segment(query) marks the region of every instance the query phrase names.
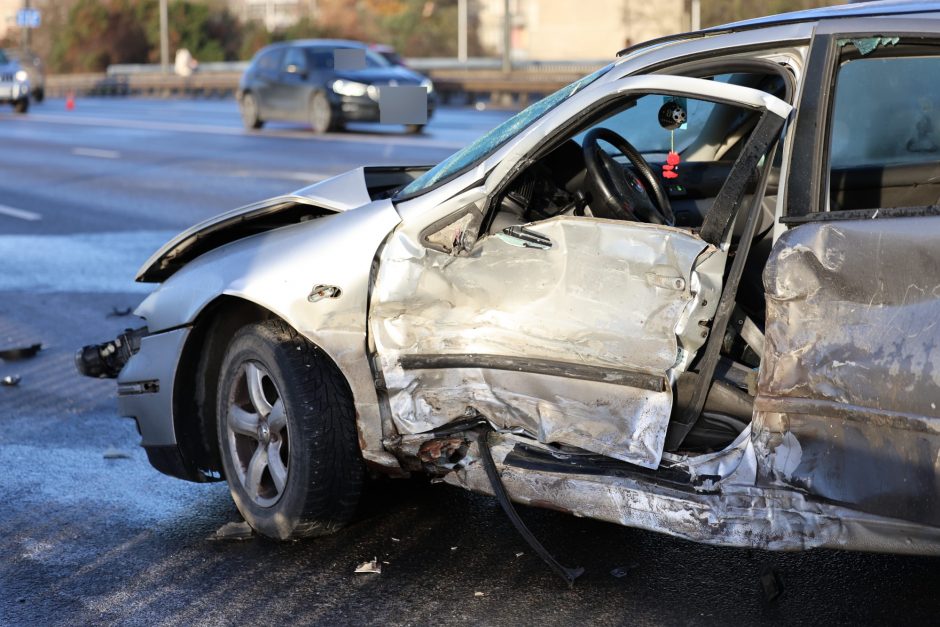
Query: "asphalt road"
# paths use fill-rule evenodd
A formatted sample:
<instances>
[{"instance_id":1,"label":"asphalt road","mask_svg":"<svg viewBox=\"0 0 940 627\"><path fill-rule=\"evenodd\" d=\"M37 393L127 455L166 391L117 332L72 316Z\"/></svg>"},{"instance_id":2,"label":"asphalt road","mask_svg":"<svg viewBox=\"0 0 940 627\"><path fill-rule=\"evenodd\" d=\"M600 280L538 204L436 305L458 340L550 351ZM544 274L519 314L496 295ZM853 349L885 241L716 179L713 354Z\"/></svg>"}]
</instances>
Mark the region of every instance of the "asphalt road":
<instances>
[{"instance_id":1,"label":"asphalt road","mask_svg":"<svg viewBox=\"0 0 940 627\"><path fill-rule=\"evenodd\" d=\"M220 526L239 517L224 484L194 485L160 475L147 464L132 422L117 417L113 382L82 379L72 369L72 353L83 344L108 339L135 320L112 313L137 304L148 288L131 282L137 267L171 234L214 213L293 189L362 164L435 162L504 119L506 113L443 109L420 138L365 124L347 134L317 138L298 126L278 125L259 133L243 133L231 102L118 100L79 100L75 112L53 99L23 117L0 111L0 348L42 341L43 349L35 359L0 363L0 376L20 375L21 384L0 389L0 625L117 623L122 624L570 624L935 623L940 605L938 559L822 551L785 554L701 546L655 534L541 510L521 510L535 533L567 564L588 569L571 591L555 578L519 538L492 499L420 480L378 482L369 486L356 522L333 537L289 543L209 539ZM782 585L783 596L769 601L760 580L770 571ZM381 575L353 574L357 564L375 557L384 563Z\"/></svg>"}]
</instances>

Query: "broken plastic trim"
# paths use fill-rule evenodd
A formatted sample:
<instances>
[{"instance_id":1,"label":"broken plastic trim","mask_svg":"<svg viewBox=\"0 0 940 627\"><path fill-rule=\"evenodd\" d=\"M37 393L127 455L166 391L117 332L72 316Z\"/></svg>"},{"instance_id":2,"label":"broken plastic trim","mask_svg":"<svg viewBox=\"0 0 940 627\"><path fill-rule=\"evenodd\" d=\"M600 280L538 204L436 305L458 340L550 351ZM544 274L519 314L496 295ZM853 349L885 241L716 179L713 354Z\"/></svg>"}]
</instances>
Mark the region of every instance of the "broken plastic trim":
<instances>
[{"instance_id":1,"label":"broken plastic trim","mask_svg":"<svg viewBox=\"0 0 940 627\"><path fill-rule=\"evenodd\" d=\"M595 381L658 392L663 392L665 383L662 376L623 369L599 367L581 364L576 364L544 359L476 354L432 355L422 355L402 355L400 359L401 367L406 370L474 368L514 371L591 381Z\"/></svg>"},{"instance_id":2,"label":"broken plastic trim","mask_svg":"<svg viewBox=\"0 0 940 627\"><path fill-rule=\"evenodd\" d=\"M571 587L576 579L584 573L584 567L568 568L559 563L537 539L526 526L519 516L507 494L498 472L489 447L488 439L490 431L486 430L481 430L477 441L483 466L497 500L517 531L542 560Z\"/></svg>"}]
</instances>

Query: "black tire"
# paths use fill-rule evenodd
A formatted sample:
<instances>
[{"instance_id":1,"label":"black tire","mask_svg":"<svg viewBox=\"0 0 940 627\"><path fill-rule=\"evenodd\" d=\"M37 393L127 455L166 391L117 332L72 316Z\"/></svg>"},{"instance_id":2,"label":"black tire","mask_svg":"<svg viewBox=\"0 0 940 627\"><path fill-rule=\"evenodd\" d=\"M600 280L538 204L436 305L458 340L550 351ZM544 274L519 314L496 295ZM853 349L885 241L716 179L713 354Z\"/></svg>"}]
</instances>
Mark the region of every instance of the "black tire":
<instances>
[{"instance_id":1,"label":"black tire","mask_svg":"<svg viewBox=\"0 0 940 627\"><path fill-rule=\"evenodd\" d=\"M227 350L221 367L217 408L219 445L224 469L234 501L245 520L260 534L277 539L318 536L335 532L352 518L362 489L364 470L358 440L352 395L345 379L330 359L282 320L270 320L245 326L235 334ZM255 369L265 371L256 383L265 400L273 406L267 417L258 421L258 425L270 424L266 438L261 425L255 438L256 447L251 449L251 438L235 431L245 429L245 415L263 416L260 410L251 415L245 408L245 393L250 397L248 372ZM274 459L280 460L279 471L287 475L281 490L276 487ZM264 457L264 471L252 473L251 468L256 456ZM258 476L257 488L249 492L252 476ZM285 424L277 436L275 422ZM249 408L258 407L248 398ZM284 411L283 416L277 407L280 402Z\"/></svg>"},{"instance_id":2,"label":"black tire","mask_svg":"<svg viewBox=\"0 0 940 627\"><path fill-rule=\"evenodd\" d=\"M242 120L244 127L248 130L254 130L262 128L265 122L261 119L257 101L252 93L248 92L243 95L239 103Z\"/></svg>"},{"instance_id":3,"label":"black tire","mask_svg":"<svg viewBox=\"0 0 940 627\"><path fill-rule=\"evenodd\" d=\"M44 88L38 88L33 91L32 95L34 102L38 104L44 101Z\"/></svg>"},{"instance_id":4,"label":"black tire","mask_svg":"<svg viewBox=\"0 0 940 627\"><path fill-rule=\"evenodd\" d=\"M14 111L18 114L24 114L28 112L29 106L29 98L23 98L14 102Z\"/></svg>"},{"instance_id":5,"label":"black tire","mask_svg":"<svg viewBox=\"0 0 940 627\"><path fill-rule=\"evenodd\" d=\"M425 125L423 124L409 124L404 127L407 134L419 134L423 133Z\"/></svg>"},{"instance_id":6,"label":"black tire","mask_svg":"<svg viewBox=\"0 0 940 627\"><path fill-rule=\"evenodd\" d=\"M320 91L315 93L311 98L308 108L308 120L312 129L315 133L320 134L341 130L344 124L340 118L333 110L328 98L324 92Z\"/></svg>"}]
</instances>

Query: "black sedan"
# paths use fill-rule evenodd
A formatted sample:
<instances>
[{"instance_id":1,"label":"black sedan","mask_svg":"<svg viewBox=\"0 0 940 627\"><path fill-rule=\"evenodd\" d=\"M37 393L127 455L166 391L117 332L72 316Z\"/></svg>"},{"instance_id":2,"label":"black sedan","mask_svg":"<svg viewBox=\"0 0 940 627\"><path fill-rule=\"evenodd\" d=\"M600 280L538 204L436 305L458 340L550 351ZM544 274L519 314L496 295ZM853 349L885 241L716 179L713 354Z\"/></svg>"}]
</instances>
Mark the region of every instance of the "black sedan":
<instances>
[{"instance_id":1,"label":"black sedan","mask_svg":"<svg viewBox=\"0 0 940 627\"><path fill-rule=\"evenodd\" d=\"M407 68L394 65L363 43L341 40L300 40L278 43L264 48L256 54L241 80L237 94L244 126L248 129L259 129L269 120L303 121L309 123L317 133L341 130L349 121L399 123L404 124L409 132L419 133L432 115L434 106L433 84L430 79Z\"/></svg>"}]
</instances>

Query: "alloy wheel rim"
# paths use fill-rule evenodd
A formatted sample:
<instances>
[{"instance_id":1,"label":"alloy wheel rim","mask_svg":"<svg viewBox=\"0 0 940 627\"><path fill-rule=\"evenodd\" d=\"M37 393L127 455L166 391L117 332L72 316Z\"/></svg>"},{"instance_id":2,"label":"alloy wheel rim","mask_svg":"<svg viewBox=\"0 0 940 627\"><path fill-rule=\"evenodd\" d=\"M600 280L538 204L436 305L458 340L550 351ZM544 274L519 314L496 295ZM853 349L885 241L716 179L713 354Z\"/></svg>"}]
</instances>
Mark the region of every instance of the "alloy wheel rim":
<instances>
[{"instance_id":1,"label":"alloy wheel rim","mask_svg":"<svg viewBox=\"0 0 940 627\"><path fill-rule=\"evenodd\" d=\"M328 123L329 111L329 104L321 98L314 98L312 106L312 124L317 131L325 131Z\"/></svg>"},{"instance_id":2,"label":"alloy wheel rim","mask_svg":"<svg viewBox=\"0 0 940 627\"><path fill-rule=\"evenodd\" d=\"M263 365L255 361L246 361L240 366L228 400L227 431L227 442L238 480L248 497L256 504L262 507L271 507L281 498L286 487L289 468L289 438L287 424L288 419L282 397L273 379Z\"/></svg>"},{"instance_id":3,"label":"alloy wheel rim","mask_svg":"<svg viewBox=\"0 0 940 627\"><path fill-rule=\"evenodd\" d=\"M249 95L244 97L242 110L243 114L243 119L246 124L254 124L256 117L256 110L253 97Z\"/></svg>"}]
</instances>

